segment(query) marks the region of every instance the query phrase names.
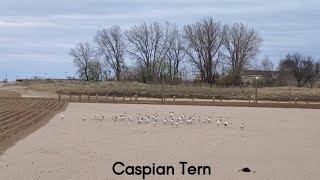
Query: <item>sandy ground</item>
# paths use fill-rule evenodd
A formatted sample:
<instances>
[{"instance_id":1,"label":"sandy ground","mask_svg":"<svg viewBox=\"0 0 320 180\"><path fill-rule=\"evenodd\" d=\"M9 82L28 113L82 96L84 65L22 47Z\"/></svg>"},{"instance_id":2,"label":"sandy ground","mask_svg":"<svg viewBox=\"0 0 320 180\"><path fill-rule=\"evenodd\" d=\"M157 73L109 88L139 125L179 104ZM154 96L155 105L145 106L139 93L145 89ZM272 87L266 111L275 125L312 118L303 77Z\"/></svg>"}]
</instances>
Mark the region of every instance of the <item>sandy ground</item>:
<instances>
[{"instance_id":1,"label":"sandy ground","mask_svg":"<svg viewBox=\"0 0 320 180\"><path fill-rule=\"evenodd\" d=\"M302 180L317 180L320 176L319 166L320 158L318 154L320 149L320 122L318 117L320 110L228 107L204 107L182 106L139 105L103 104L84 104L71 103L64 113L65 119L61 121L59 113L48 124L19 142L14 146L6 151L0 158L0 179L15 180L21 179L28 180L40 179L47 180L66 179L83 180L130 179L135 180L142 179L141 176L116 176L112 171L112 165L117 161L121 161L128 165L151 165L155 163L159 165L169 165L174 166L176 171L174 176L147 176L147 179L162 179L166 180L175 179L189 180L193 179L246 180ZM142 113L147 115L158 111L161 120L170 111L174 111L179 114L191 115L195 113L204 117L211 115L215 117L220 116L225 120L232 120L233 124L227 127L217 127L215 123L207 124L182 125L177 128L167 125L159 124L155 127L151 124L138 125L134 122L113 122L110 117L125 112L132 114ZM206 165L211 166L212 176L181 176L179 161L186 161L195 166ZM107 118L103 122L92 120L93 115L103 115ZM247 166L257 173L244 173L236 171ZM240 130L239 126L244 121L246 126L244 130ZM87 114L88 118L84 123L82 119L83 114Z\"/></svg>"},{"instance_id":2,"label":"sandy ground","mask_svg":"<svg viewBox=\"0 0 320 180\"><path fill-rule=\"evenodd\" d=\"M20 86L1 86L0 84L0 90L11 91L19 93L22 96L20 97L33 98L56 98L57 100L57 94L48 92L44 92L31 90L24 88L26 87Z\"/></svg>"}]
</instances>

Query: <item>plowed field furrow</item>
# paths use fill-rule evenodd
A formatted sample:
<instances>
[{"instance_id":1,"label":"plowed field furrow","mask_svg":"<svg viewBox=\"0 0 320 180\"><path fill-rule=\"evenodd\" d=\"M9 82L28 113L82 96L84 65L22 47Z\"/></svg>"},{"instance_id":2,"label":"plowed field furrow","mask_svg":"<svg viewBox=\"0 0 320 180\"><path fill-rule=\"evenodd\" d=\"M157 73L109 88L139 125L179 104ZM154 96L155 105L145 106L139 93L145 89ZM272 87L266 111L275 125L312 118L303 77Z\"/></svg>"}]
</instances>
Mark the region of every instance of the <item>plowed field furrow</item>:
<instances>
[{"instance_id":1,"label":"plowed field furrow","mask_svg":"<svg viewBox=\"0 0 320 180\"><path fill-rule=\"evenodd\" d=\"M28 108L37 109L42 109L43 107L47 102L48 101L37 101L39 102L35 102L33 105L29 106L28 107Z\"/></svg>"},{"instance_id":2,"label":"plowed field furrow","mask_svg":"<svg viewBox=\"0 0 320 180\"><path fill-rule=\"evenodd\" d=\"M0 116L2 116L11 111L8 109L0 109Z\"/></svg>"},{"instance_id":3,"label":"plowed field furrow","mask_svg":"<svg viewBox=\"0 0 320 180\"><path fill-rule=\"evenodd\" d=\"M4 121L10 118L14 115L16 115L27 111L24 110L19 110L15 111L11 111L4 116L0 116L0 122Z\"/></svg>"},{"instance_id":4,"label":"plowed field furrow","mask_svg":"<svg viewBox=\"0 0 320 180\"><path fill-rule=\"evenodd\" d=\"M26 101L21 104L21 107L28 108L34 108L32 107L36 104L34 103L38 103L32 100L29 101Z\"/></svg>"},{"instance_id":5,"label":"plowed field furrow","mask_svg":"<svg viewBox=\"0 0 320 180\"><path fill-rule=\"evenodd\" d=\"M57 106L57 102L55 101L49 101L51 102L47 103L48 104L44 106L43 109L48 110L50 110Z\"/></svg>"},{"instance_id":6,"label":"plowed field furrow","mask_svg":"<svg viewBox=\"0 0 320 180\"><path fill-rule=\"evenodd\" d=\"M50 102L46 104L48 105L44 106L44 109L48 110L51 109L49 110L56 108L54 107L58 107L56 106L60 103L56 101L48 101Z\"/></svg>"},{"instance_id":7,"label":"plowed field furrow","mask_svg":"<svg viewBox=\"0 0 320 180\"><path fill-rule=\"evenodd\" d=\"M54 106L53 105L52 110L56 111L60 109L61 109L61 107L65 104L61 102L56 102Z\"/></svg>"},{"instance_id":8,"label":"plowed field furrow","mask_svg":"<svg viewBox=\"0 0 320 180\"><path fill-rule=\"evenodd\" d=\"M31 133L47 122L49 116L53 115L53 113L62 108L65 107L63 102L58 102L55 100L43 99L19 98L2 97L2 99L0 95L0 153L4 152L8 148L14 144L14 143L28 134Z\"/></svg>"},{"instance_id":9,"label":"plowed field furrow","mask_svg":"<svg viewBox=\"0 0 320 180\"><path fill-rule=\"evenodd\" d=\"M27 116L15 123L15 126L10 126L10 128L6 128L1 134L0 132L0 137L8 134L15 133L21 130L22 130L27 127L38 122L42 119L47 115L47 112L44 112L40 113L34 113Z\"/></svg>"},{"instance_id":10,"label":"plowed field furrow","mask_svg":"<svg viewBox=\"0 0 320 180\"><path fill-rule=\"evenodd\" d=\"M44 101L46 102L42 103L40 107L38 106L37 108L39 109L46 110L48 105L50 108L50 103L51 105L52 101Z\"/></svg>"},{"instance_id":11,"label":"plowed field furrow","mask_svg":"<svg viewBox=\"0 0 320 180\"><path fill-rule=\"evenodd\" d=\"M29 120L34 118L32 117L38 116L36 115L40 113L30 112L29 113L19 117L12 119L13 120L5 123L7 124L0 125L0 126L4 132L5 131L8 130L16 126L20 126L18 125L24 122L23 121Z\"/></svg>"},{"instance_id":12,"label":"plowed field furrow","mask_svg":"<svg viewBox=\"0 0 320 180\"><path fill-rule=\"evenodd\" d=\"M56 111L62 108L64 105L63 103L59 103L55 108L54 111Z\"/></svg>"},{"instance_id":13,"label":"plowed field furrow","mask_svg":"<svg viewBox=\"0 0 320 180\"><path fill-rule=\"evenodd\" d=\"M30 104L31 102L32 104L32 100L28 101L21 101L19 105L19 108L25 108L29 106Z\"/></svg>"},{"instance_id":14,"label":"plowed field furrow","mask_svg":"<svg viewBox=\"0 0 320 180\"><path fill-rule=\"evenodd\" d=\"M61 109L61 108L63 104L58 102L52 107L51 106L52 111L56 111L60 109Z\"/></svg>"},{"instance_id":15,"label":"plowed field furrow","mask_svg":"<svg viewBox=\"0 0 320 180\"><path fill-rule=\"evenodd\" d=\"M1 121L1 120L7 118L8 116L9 115L13 113L17 113L16 112L12 110L8 110L10 111L7 111L1 114L0 117L0 123Z\"/></svg>"},{"instance_id":16,"label":"plowed field furrow","mask_svg":"<svg viewBox=\"0 0 320 180\"><path fill-rule=\"evenodd\" d=\"M29 115L29 114L33 112L27 111L24 112L12 113L11 116L8 117L10 118L4 119L1 121L0 122L0 127L2 127L6 126L6 125L16 121L24 117Z\"/></svg>"}]
</instances>

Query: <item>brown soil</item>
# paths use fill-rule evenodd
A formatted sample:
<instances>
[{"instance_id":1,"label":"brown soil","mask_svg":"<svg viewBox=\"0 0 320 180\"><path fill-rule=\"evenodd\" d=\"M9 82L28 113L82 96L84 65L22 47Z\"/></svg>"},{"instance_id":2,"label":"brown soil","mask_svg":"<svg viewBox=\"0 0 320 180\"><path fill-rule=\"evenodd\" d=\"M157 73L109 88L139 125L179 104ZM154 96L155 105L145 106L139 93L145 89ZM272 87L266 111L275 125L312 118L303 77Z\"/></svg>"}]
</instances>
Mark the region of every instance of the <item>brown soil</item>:
<instances>
[{"instance_id":1,"label":"brown soil","mask_svg":"<svg viewBox=\"0 0 320 180\"><path fill-rule=\"evenodd\" d=\"M20 94L14 91L10 91L0 90L0 97L20 97Z\"/></svg>"},{"instance_id":2,"label":"brown soil","mask_svg":"<svg viewBox=\"0 0 320 180\"><path fill-rule=\"evenodd\" d=\"M57 113L65 109L67 103L59 102L55 100L45 99L16 98L11 97L17 97L15 93L0 93L3 95L7 95L7 98L3 97L0 97L0 155L7 149L15 144L16 142L30 134L44 125Z\"/></svg>"}]
</instances>

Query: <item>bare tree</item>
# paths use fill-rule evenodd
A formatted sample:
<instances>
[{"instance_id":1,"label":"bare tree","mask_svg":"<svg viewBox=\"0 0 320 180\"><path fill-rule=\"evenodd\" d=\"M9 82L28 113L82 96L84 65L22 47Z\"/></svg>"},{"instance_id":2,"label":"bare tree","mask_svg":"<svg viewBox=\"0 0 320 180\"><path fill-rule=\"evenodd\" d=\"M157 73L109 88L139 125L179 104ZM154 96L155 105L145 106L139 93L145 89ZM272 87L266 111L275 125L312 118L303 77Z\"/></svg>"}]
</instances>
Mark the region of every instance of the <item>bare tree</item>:
<instances>
[{"instance_id":1,"label":"bare tree","mask_svg":"<svg viewBox=\"0 0 320 180\"><path fill-rule=\"evenodd\" d=\"M223 41L226 51L225 57L230 66L230 71L231 69L230 75L232 76L232 80L234 85L239 85L241 82L241 76L244 71L250 65L250 61L254 59L257 55L259 53L259 49L262 43L262 39L258 33L253 29L249 28L245 25L240 23L236 23L231 25L225 25L224 29L226 34Z\"/></svg>"},{"instance_id":2,"label":"bare tree","mask_svg":"<svg viewBox=\"0 0 320 180\"><path fill-rule=\"evenodd\" d=\"M156 78L160 76L161 67L166 57L169 47L168 28L168 24L163 25L157 22L152 22L154 23L148 24L144 23L139 25L136 25L126 32L126 37L129 44L128 51L130 56L138 62L138 66L142 68L142 76L143 82L153 82Z\"/></svg>"},{"instance_id":3,"label":"bare tree","mask_svg":"<svg viewBox=\"0 0 320 180\"><path fill-rule=\"evenodd\" d=\"M120 28L118 25L116 25L108 29L103 29L98 31L94 39L94 41L98 44L99 52L100 55L103 55L104 59L108 65L112 68L116 76L117 81L119 81L121 76L121 72L123 68L124 63L125 45L124 38Z\"/></svg>"},{"instance_id":4,"label":"bare tree","mask_svg":"<svg viewBox=\"0 0 320 180\"><path fill-rule=\"evenodd\" d=\"M122 78L127 81L134 81L139 80L139 73L141 69L135 66L126 66L122 72Z\"/></svg>"},{"instance_id":5,"label":"bare tree","mask_svg":"<svg viewBox=\"0 0 320 180\"><path fill-rule=\"evenodd\" d=\"M274 65L272 61L270 60L268 56L266 56L261 60L260 65L262 72L263 82L265 86L271 86L275 84L276 82L277 81L273 78L274 72L273 73L274 67Z\"/></svg>"},{"instance_id":6,"label":"bare tree","mask_svg":"<svg viewBox=\"0 0 320 180\"><path fill-rule=\"evenodd\" d=\"M312 67L310 73L309 72L309 77L307 77L309 83L311 88L313 88L313 87L318 80L319 82L320 76L320 61L313 61L312 63Z\"/></svg>"},{"instance_id":7,"label":"bare tree","mask_svg":"<svg viewBox=\"0 0 320 180\"><path fill-rule=\"evenodd\" d=\"M101 80L102 78L102 65L100 61L96 59L89 61L88 66L88 79L89 81L93 81L97 82Z\"/></svg>"},{"instance_id":8,"label":"bare tree","mask_svg":"<svg viewBox=\"0 0 320 180\"><path fill-rule=\"evenodd\" d=\"M70 54L73 58L73 62L77 69L77 74L78 72L79 77L85 79L87 82L89 79L89 74L88 72L89 62L95 58L95 52L93 48L91 47L89 43L84 43L86 44L80 43L79 44L78 43L74 49L73 47L70 51Z\"/></svg>"},{"instance_id":9,"label":"bare tree","mask_svg":"<svg viewBox=\"0 0 320 180\"><path fill-rule=\"evenodd\" d=\"M311 77L310 73L312 73L314 59L310 56L305 56L299 53L297 53L289 54L291 53L287 54L285 58L280 65L281 66L280 69L283 69L293 76L295 78L298 87L302 87L304 85L309 81Z\"/></svg>"},{"instance_id":10,"label":"bare tree","mask_svg":"<svg viewBox=\"0 0 320 180\"><path fill-rule=\"evenodd\" d=\"M261 70L266 71L273 71L274 69L274 65L272 61L270 60L268 56L265 56L261 61Z\"/></svg>"},{"instance_id":11,"label":"bare tree","mask_svg":"<svg viewBox=\"0 0 320 180\"><path fill-rule=\"evenodd\" d=\"M279 83L280 81L280 86L287 86L292 84L291 82L295 81L295 79L291 72L289 72L289 67L288 63L289 63L287 60L283 59L279 62L277 70L280 72Z\"/></svg>"},{"instance_id":12,"label":"bare tree","mask_svg":"<svg viewBox=\"0 0 320 180\"><path fill-rule=\"evenodd\" d=\"M213 18L206 18L194 24L191 24L184 26L184 35L187 45L188 50L186 52L189 58L193 64L195 64L200 73L202 81L212 85L215 81L216 68L218 64L220 57L220 52L222 44L222 41L224 34L222 30L222 25L218 22L214 22Z\"/></svg>"},{"instance_id":13,"label":"bare tree","mask_svg":"<svg viewBox=\"0 0 320 180\"><path fill-rule=\"evenodd\" d=\"M172 26L171 30L170 31L170 38L169 49L167 55L167 56L169 63L168 62L169 68L169 77L174 80L178 79L179 75L179 70L181 63L185 56L186 55L183 40L181 34L179 30L176 26Z\"/></svg>"}]
</instances>

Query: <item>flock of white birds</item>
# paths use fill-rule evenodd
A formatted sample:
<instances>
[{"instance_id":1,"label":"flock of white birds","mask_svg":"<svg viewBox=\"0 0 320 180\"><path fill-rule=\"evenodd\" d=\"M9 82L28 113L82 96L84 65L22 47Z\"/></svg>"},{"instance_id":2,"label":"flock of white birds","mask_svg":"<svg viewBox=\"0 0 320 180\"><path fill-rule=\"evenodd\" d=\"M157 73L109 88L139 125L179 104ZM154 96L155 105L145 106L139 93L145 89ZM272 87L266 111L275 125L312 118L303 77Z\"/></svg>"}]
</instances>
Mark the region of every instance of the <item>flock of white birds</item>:
<instances>
[{"instance_id":1,"label":"flock of white birds","mask_svg":"<svg viewBox=\"0 0 320 180\"><path fill-rule=\"evenodd\" d=\"M192 116L187 116L184 114L176 116L174 112L169 112L169 113L164 119L160 120L159 119L159 114L155 112L152 116L139 114L135 115L129 115L126 113L120 114L122 115L114 116L112 117L113 121L117 122L118 121L123 121L127 120L132 122L136 121L136 123L141 124L146 124L151 123L155 126L159 123L161 123L165 125L171 125L175 126L184 125L191 125L197 123L213 123L214 119L211 117L206 117L196 116L196 114L190 115ZM225 121L223 122L221 117L218 117L216 123L217 127L218 126L222 125L227 127L228 126L232 124L232 121ZM244 123L240 124L240 129L244 129Z\"/></svg>"},{"instance_id":2,"label":"flock of white birds","mask_svg":"<svg viewBox=\"0 0 320 180\"><path fill-rule=\"evenodd\" d=\"M196 116L196 113L191 116L187 116L184 114L177 116L176 117L174 112L169 112L168 116L165 117L161 122L165 125L170 125L177 126L185 124L186 125L190 125L196 123L211 123L214 121L212 117L201 118L201 116ZM128 115L127 113L123 113L123 114L117 116L113 116L112 119L114 122L127 120L132 122L136 121L139 124L146 124L151 123L155 126L160 122L158 113L156 113L151 116L147 115L143 116L142 114L138 114L134 117L133 115ZM222 122L222 118L218 116L216 123L217 127L218 126L222 125L226 127L232 124L232 121L226 121ZM102 121L104 120L104 116L98 116L94 115L93 120L97 120ZM244 123L243 122L240 126L241 131L245 127ZM88 118L85 114L82 118L83 122L84 121ZM64 115L62 113L61 115L61 119L64 119Z\"/></svg>"}]
</instances>

